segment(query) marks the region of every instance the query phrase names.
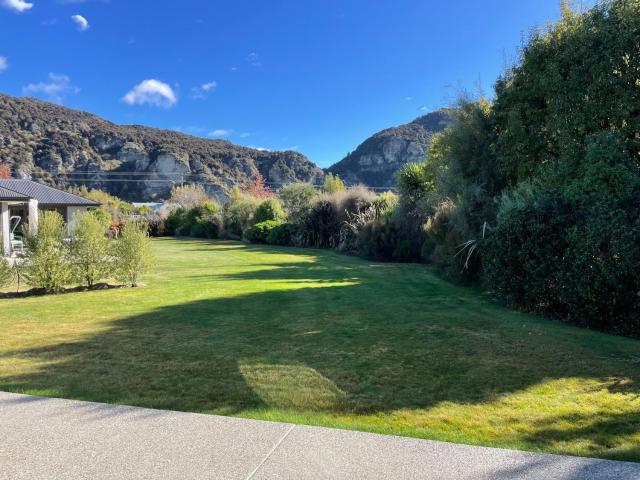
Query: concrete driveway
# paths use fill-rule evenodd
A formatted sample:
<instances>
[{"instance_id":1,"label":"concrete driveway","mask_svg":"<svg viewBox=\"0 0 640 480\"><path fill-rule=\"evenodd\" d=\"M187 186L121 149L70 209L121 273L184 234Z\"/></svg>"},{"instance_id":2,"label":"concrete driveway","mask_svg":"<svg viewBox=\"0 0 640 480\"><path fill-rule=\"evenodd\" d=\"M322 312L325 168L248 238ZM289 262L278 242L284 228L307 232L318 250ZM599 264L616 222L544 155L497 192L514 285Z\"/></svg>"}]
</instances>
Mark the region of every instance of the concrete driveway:
<instances>
[{"instance_id":1,"label":"concrete driveway","mask_svg":"<svg viewBox=\"0 0 640 480\"><path fill-rule=\"evenodd\" d=\"M185 413L27 396L0 392L0 479L252 479L454 479L458 480L541 479L549 480L640 479L640 464L512 451L339 430Z\"/></svg>"}]
</instances>

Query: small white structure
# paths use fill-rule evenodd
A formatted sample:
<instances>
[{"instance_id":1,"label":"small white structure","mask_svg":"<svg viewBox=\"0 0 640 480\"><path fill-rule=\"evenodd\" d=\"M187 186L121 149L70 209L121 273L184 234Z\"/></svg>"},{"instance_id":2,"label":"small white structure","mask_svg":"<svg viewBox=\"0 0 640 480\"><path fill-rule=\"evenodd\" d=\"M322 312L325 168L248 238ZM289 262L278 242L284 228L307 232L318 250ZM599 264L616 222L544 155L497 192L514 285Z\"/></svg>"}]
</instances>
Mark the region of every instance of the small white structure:
<instances>
[{"instance_id":1,"label":"small white structure","mask_svg":"<svg viewBox=\"0 0 640 480\"><path fill-rule=\"evenodd\" d=\"M2 240L2 248L1 252L3 256L10 256L13 251L23 248L20 242L18 227L22 225L28 225L29 231L34 232L37 228L39 211L47 211L54 210L60 212L67 223L70 232L73 228L73 219L76 214L99 206L99 203L87 199L64 191L28 180L14 179L0 179L0 228Z\"/></svg>"}]
</instances>

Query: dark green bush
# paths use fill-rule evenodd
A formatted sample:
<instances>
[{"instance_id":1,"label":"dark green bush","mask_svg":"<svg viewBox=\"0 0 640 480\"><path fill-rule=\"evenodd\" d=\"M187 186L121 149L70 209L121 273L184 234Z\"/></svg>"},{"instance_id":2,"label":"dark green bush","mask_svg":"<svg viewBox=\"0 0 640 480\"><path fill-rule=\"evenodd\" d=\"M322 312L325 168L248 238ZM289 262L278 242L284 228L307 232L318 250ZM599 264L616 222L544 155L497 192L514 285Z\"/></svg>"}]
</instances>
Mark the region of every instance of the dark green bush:
<instances>
[{"instance_id":1,"label":"dark green bush","mask_svg":"<svg viewBox=\"0 0 640 480\"><path fill-rule=\"evenodd\" d=\"M218 238L221 228L222 222L219 205L213 201L208 201L190 209L178 208L170 212L165 222L164 226L168 234L173 235L180 235L203 238Z\"/></svg>"},{"instance_id":2,"label":"dark green bush","mask_svg":"<svg viewBox=\"0 0 640 480\"><path fill-rule=\"evenodd\" d=\"M165 222L165 230L168 235L177 235L182 226L186 224L186 210L182 208L178 208L171 211L168 215Z\"/></svg>"},{"instance_id":3,"label":"dark green bush","mask_svg":"<svg viewBox=\"0 0 640 480\"><path fill-rule=\"evenodd\" d=\"M289 223L282 223L272 228L267 237L266 242L271 245L288 246L296 245L298 236L300 233L300 228L297 224Z\"/></svg>"},{"instance_id":4,"label":"dark green bush","mask_svg":"<svg viewBox=\"0 0 640 480\"><path fill-rule=\"evenodd\" d=\"M634 207L622 208L609 204L600 204L590 207L579 207L556 194L538 191L535 198L526 203L513 201L501 209L497 224L483 245L483 266L487 285L510 303L524 309L543 313L549 316L587 327L634 336L640 336L640 277L637 273L640 262L640 197L636 198Z\"/></svg>"},{"instance_id":5,"label":"dark green bush","mask_svg":"<svg viewBox=\"0 0 640 480\"><path fill-rule=\"evenodd\" d=\"M533 310L564 318L568 313L566 307L559 300L562 296L561 270L564 264L567 247L566 233L568 228L575 224L574 212L568 204L558 197L540 191L535 203L515 204L502 210L497 224L490 232L487 239L482 246L485 278L489 287L510 303L528 310Z\"/></svg>"},{"instance_id":6,"label":"dark green bush","mask_svg":"<svg viewBox=\"0 0 640 480\"><path fill-rule=\"evenodd\" d=\"M359 231L357 241L357 250L359 254L367 258L382 261L394 261L394 253L398 240L398 231L394 223L380 219L368 223Z\"/></svg>"},{"instance_id":7,"label":"dark green bush","mask_svg":"<svg viewBox=\"0 0 640 480\"><path fill-rule=\"evenodd\" d=\"M308 246L322 248L336 248L339 242L339 233L341 225L341 218L339 202L337 202L335 196L323 194L318 201L314 204L306 217L302 228L304 239L304 243Z\"/></svg>"},{"instance_id":8,"label":"dark green bush","mask_svg":"<svg viewBox=\"0 0 640 480\"><path fill-rule=\"evenodd\" d=\"M640 277L638 273L640 264L640 201L636 201L634 209L623 209L610 205L600 205L591 209L580 217L580 222L574 227L568 229L566 239L567 246L564 262L559 274L562 285L560 302L567 308L566 319L579 325L627 335L640 336Z\"/></svg>"},{"instance_id":9,"label":"dark green bush","mask_svg":"<svg viewBox=\"0 0 640 480\"><path fill-rule=\"evenodd\" d=\"M365 212L372 207L374 195L364 187L355 187L345 191L340 191L329 194L325 193L321 195L305 217L301 227L301 240L304 245L319 248L339 248L346 251L351 251L353 246L351 243L355 241L356 236L349 233L351 229L347 223L353 223L354 217Z\"/></svg>"},{"instance_id":10,"label":"dark green bush","mask_svg":"<svg viewBox=\"0 0 640 480\"><path fill-rule=\"evenodd\" d=\"M246 230L245 235L245 239L253 243L267 243L267 239L272 230L276 228L280 223L274 220L269 220L262 222L258 223Z\"/></svg>"}]
</instances>

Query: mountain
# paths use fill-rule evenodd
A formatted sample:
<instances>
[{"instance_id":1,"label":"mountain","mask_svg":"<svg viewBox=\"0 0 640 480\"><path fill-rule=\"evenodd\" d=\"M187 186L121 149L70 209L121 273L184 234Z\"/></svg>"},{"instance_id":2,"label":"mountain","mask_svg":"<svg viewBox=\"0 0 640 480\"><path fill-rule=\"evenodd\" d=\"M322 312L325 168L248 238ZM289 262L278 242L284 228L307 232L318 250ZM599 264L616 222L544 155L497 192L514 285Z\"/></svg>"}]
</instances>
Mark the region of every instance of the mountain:
<instances>
[{"instance_id":1,"label":"mountain","mask_svg":"<svg viewBox=\"0 0 640 480\"><path fill-rule=\"evenodd\" d=\"M406 163L423 162L426 158L428 149L433 136L448 126L450 122L450 114L445 108L420 117L409 123L380 131L367 139L343 159L329 168L328 171L339 176L349 184L362 184L372 187L393 187L395 183L395 174L400 167Z\"/></svg>"},{"instance_id":2,"label":"mountain","mask_svg":"<svg viewBox=\"0 0 640 480\"><path fill-rule=\"evenodd\" d=\"M9 163L17 177L29 178L53 185L84 184L92 188L100 188L129 200L143 200L166 195L172 186L181 183L201 182L210 194L223 198L232 186L247 184L260 171L268 184L275 185L296 181L321 182L324 172L303 155L293 151L276 152L241 147L224 140L212 140L195 137L169 130L163 130L134 125L117 125L91 114L30 98L18 98L0 94L0 163Z\"/></svg>"}]
</instances>

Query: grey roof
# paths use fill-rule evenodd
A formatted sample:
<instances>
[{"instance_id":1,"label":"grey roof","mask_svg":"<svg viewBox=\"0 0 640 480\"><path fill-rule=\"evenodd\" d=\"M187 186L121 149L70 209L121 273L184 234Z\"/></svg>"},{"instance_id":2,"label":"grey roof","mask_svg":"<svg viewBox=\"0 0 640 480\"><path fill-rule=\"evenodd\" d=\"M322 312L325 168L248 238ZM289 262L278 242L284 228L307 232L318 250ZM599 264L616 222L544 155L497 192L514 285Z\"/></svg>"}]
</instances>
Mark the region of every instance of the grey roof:
<instances>
[{"instance_id":1,"label":"grey roof","mask_svg":"<svg viewBox=\"0 0 640 480\"><path fill-rule=\"evenodd\" d=\"M0 187L0 200L11 201L24 201L30 198L17 192L10 190L6 188Z\"/></svg>"},{"instance_id":2,"label":"grey roof","mask_svg":"<svg viewBox=\"0 0 640 480\"><path fill-rule=\"evenodd\" d=\"M0 179L0 188L5 191L9 191L22 196L19 200L27 198L31 198L37 200L40 206L99 206L100 204L89 199L51 187L30 180L14 179ZM0 191L0 197L4 197Z\"/></svg>"}]
</instances>

